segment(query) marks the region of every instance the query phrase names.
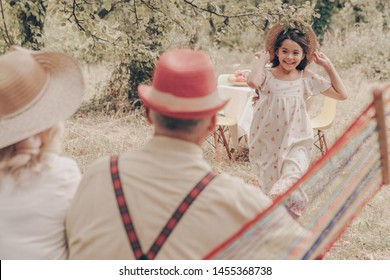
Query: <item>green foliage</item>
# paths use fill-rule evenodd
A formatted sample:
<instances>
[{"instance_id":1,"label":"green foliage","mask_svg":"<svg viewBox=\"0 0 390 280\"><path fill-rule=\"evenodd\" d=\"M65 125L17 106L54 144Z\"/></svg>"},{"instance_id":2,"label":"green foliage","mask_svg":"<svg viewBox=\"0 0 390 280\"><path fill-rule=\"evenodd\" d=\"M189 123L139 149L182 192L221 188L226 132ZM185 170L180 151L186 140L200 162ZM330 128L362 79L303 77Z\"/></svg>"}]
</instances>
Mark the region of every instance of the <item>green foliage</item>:
<instances>
[{"instance_id":1,"label":"green foliage","mask_svg":"<svg viewBox=\"0 0 390 280\"><path fill-rule=\"evenodd\" d=\"M13 1L4 1L0 0L0 20L2 24L0 26L0 36L3 40L0 40L0 48L2 53L4 52L11 46L19 43L18 39L20 39L20 34L18 28L14 27L19 25L18 21L14 14L9 2Z\"/></svg>"},{"instance_id":2,"label":"green foliage","mask_svg":"<svg viewBox=\"0 0 390 280\"><path fill-rule=\"evenodd\" d=\"M13 43L35 49L46 48L70 53L78 59L87 63L95 63L103 60L116 63L117 67L100 100L94 100L94 105L108 112L121 111L138 104L137 86L141 83L150 83L156 60L164 50L180 47L187 47L206 51L215 62L222 61L226 63L226 55L235 54L236 62L242 63L246 55L263 48L264 36L271 25L283 19L300 18L310 23L314 17L313 26L319 35L324 32L323 50L330 55L337 67L348 69L358 64L364 64L367 76L385 79L390 77L390 64L386 49L389 44L388 40L390 21L390 3L386 0L367 1L363 0L271 1L255 0L230 1L222 0L211 1L203 0L141 0L137 1L125 0L19 0L2 0L0 8L0 50L4 51Z\"/></svg>"},{"instance_id":3,"label":"green foliage","mask_svg":"<svg viewBox=\"0 0 390 280\"><path fill-rule=\"evenodd\" d=\"M322 17L314 19L313 27L318 35L322 36L327 29L331 31L330 27L337 29L343 29L347 30L355 25L363 24L385 30L389 28L390 20L390 14L388 13L390 5L389 0L375 0L371 1L361 0L319 0L316 5L316 9L321 16Z\"/></svg>"},{"instance_id":4,"label":"green foliage","mask_svg":"<svg viewBox=\"0 0 390 280\"><path fill-rule=\"evenodd\" d=\"M118 69L113 74L112 78L115 82L108 85L103 98L112 99L112 91L110 87L118 88L113 84L122 83L120 91L135 103L138 99L137 88L140 83L148 83L151 79L155 63L161 53L168 49L180 47L188 47L205 51L212 55L222 48L233 51L252 52L253 49L257 49L265 30L272 24L283 18L302 18L310 22L314 12L309 3L305 3L298 7L293 5L284 4L280 0L270 1L261 1L243 0L238 3L234 1L175 0L161 1L92 0L87 2L82 0L67 1L57 0L49 0L48 14L52 20L46 23L48 30L56 30L56 33L46 32L47 48L70 52L76 57L88 63L94 63L103 60L118 61Z\"/></svg>"},{"instance_id":5,"label":"green foliage","mask_svg":"<svg viewBox=\"0 0 390 280\"><path fill-rule=\"evenodd\" d=\"M142 0L138 1L122 0L50 0L42 1L24 0L14 2L6 8L13 18L2 19L10 26L15 27L14 23L20 20L19 14L24 14L25 18L34 20L22 21L24 30L13 38L19 38L16 43L25 41L20 34L36 34L28 37L25 44L32 48L40 48L46 42L46 48L72 53L75 57L88 63L93 63L105 60L118 62L118 67L126 69L115 71L112 79L123 82L123 92L134 101L138 98L136 89L138 84L150 81L155 62L161 53L168 49L179 47L189 47L200 50L204 50L211 54L217 54L220 49L242 52L252 52L257 49L270 25L284 18L300 18L310 22L315 13L309 0L297 6L278 0L266 1L243 0L239 2L222 0L213 1L199 0ZM42 30L45 13L50 20L46 21L44 38ZM105 92L111 92L108 88Z\"/></svg>"},{"instance_id":6,"label":"green foliage","mask_svg":"<svg viewBox=\"0 0 390 280\"><path fill-rule=\"evenodd\" d=\"M357 0L346 2L340 12L332 17L332 27L333 31L326 34L322 48L331 58L338 68L343 69L350 69L356 67L361 67L366 77L383 80L390 80L390 58L388 50L390 43L390 33L389 29L390 19L390 4L386 1L373 1L369 2Z\"/></svg>"},{"instance_id":7,"label":"green foliage","mask_svg":"<svg viewBox=\"0 0 390 280\"><path fill-rule=\"evenodd\" d=\"M9 0L5 1L1 1L0 5L1 13L0 21L2 22L2 26L0 29L0 35L4 40L0 46L4 51L13 44L17 44L31 49L38 50L44 47L44 41L43 37L44 33L44 25L46 14L47 4L46 0Z\"/></svg>"},{"instance_id":8,"label":"green foliage","mask_svg":"<svg viewBox=\"0 0 390 280\"><path fill-rule=\"evenodd\" d=\"M250 49L257 48L260 42L271 25L283 19L298 18L310 23L315 15L309 0L298 6L286 4L281 1L247 1L247 6L241 8L233 4L228 6L223 4L219 6L221 13L226 15L230 13L227 9L233 9L232 13L236 13L237 17L233 16L229 17L217 17L211 14L211 19L215 28L210 30L216 30L211 35L216 43L216 48L226 47L232 50L246 52ZM244 1L239 4L243 5ZM248 39L252 36L252 40ZM246 12L239 12L241 10Z\"/></svg>"},{"instance_id":9,"label":"green foliage","mask_svg":"<svg viewBox=\"0 0 390 280\"><path fill-rule=\"evenodd\" d=\"M336 11L336 7L340 6L342 0L318 0L315 6L315 10L319 12L319 17L316 18L313 23L313 29L318 37L319 37L321 41L325 31L326 31L330 24L331 18L335 11Z\"/></svg>"}]
</instances>

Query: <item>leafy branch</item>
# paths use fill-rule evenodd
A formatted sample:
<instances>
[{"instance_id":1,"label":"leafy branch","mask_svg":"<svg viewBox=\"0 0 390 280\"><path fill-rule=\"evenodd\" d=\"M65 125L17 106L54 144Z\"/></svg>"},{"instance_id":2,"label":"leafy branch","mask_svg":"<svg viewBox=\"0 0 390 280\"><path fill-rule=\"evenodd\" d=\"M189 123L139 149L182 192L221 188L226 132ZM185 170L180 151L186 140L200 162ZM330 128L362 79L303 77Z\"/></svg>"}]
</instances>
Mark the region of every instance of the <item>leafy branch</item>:
<instances>
[{"instance_id":1,"label":"leafy branch","mask_svg":"<svg viewBox=\"0 0 390 280\"><path fill-rule=\"evenodd\" d=\"M248 17L259 16L260 14L255 12L251 12L234 14L226 14L218 12L218 9L213 5L209 3L208 3L206 8L204 8L194 4L194 1L184 0L182 1L188 4L195 9L200 11L207 12L218 17L227 18L229 19L234 18Z\"/></svg>"},{"instance_id":2,"label":"leafy branch","mask_svg":"<svg viewBox=\"0 0 390 280\"><path fill-rule=\"evenodd\" d=\"M4 11L3 4L2 0L0 0L0 6L3 24L4 26L4 30L1 28L4 40L8 47L12 47L10 46L14 45L14 42L12 38L9 34L8 29L6 23Z\"/></svg>"},{"instance_id":3,"label":"leafy branch","mask_svg":"<svg viewBox=\"0 0 390 280\"><path fill-rule=\"evenodd\" d=\"M81 8L80 7L76 0L73 0L72 8L72 12L68 19L71 23L71 18L73 18L76 24L80 31L84 32L86 34L90 35L94 42L94 45L97 41L110 42L106 39L102 38L95 35L89 30L87 31L82 24L82 23L84 20L79 19L77 15L77 9ZM86 2L85 0L84 3L88 4L87 0Z\"/></svg>"},{"instance_id":4,"label":"leafy branch","mask_svg":"<svg viewBox=\"0 0 390 280\"><path fill-rule=\"evenodd\" d=\"M147 7L152 11L156 11L162 14L167 18L168 18L182 29L185 30L185 29L182 24L178 21L172 18L166 13L160 9L159 9L152 5L149 4L151 3L146 3L145 1L141 0L140 2Z\"/></svg>"}]
</instances>

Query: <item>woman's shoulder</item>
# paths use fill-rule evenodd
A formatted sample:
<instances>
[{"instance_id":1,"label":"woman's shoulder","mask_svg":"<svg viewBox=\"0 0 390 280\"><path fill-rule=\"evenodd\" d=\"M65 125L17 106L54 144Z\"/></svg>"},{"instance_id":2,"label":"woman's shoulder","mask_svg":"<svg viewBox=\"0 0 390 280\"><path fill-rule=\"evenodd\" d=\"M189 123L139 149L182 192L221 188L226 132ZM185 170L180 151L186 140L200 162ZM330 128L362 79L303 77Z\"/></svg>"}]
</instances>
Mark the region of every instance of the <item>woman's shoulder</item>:
<instances>
[{"instance_id":1,"label":"woman's shoulder","mask_svg":"<svg viewBox=\"0 0 390 280\"><path fill-rule=\"evenodd\" d=\"M62 181L64 185L67 181L68 183L80 181L81 177L81 171L76 161L72 158L61 155L53 154L48 155L48 159L47 163L49 166L45 173L45 175L53 180Z\"/></svg>"},{"instance_id":2,"label":"woman's shoulder","mask_svg":"<svg viewBox=\"0 0 390 280\"><path fill-rule=\"evenodd\" d=\"M44 158L46 166L47 165L53 170L56 172L67 171L71 171L80 172L77 162L72 158L54 153L45 153Z\"/></svg>"}]
</instances>

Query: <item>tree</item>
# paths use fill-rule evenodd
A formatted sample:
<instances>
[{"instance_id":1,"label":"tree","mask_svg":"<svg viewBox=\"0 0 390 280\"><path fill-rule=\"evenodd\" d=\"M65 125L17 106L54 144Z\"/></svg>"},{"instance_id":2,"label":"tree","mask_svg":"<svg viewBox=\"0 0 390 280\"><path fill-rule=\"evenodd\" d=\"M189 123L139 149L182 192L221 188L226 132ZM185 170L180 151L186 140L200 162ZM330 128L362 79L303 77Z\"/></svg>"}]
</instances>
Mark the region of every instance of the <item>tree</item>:
<instances>
[{"instance_id":1,"label":"tree","mask_svg":"<svg viewBox=\"0 0 390 280\"><path fill-rule=\"evenodd\" d=\"M320 16L314 20L313 25L313 29L319 38L322 40L323 34L330 24L332 15L338 6L340 9L340 0L318 0L315 6L315 10L319 13Z\"/></svg>"},{"instance_id":2,"label":"tree","mask_svg":"<svg viewBox=\"0 0 390 280\"><path fill-rule=\"evenodd\" d=\"M7 47L9 47L13 44L18 44L27 48L38 50L44 47L43 32L44 34L44 25L47 7L47 0L18 0L20 1L12 0L5 0L7 1L0 0L0 4L2 24L2 28L0 28L0 32ZM13 26L13 31L9 30L9 26ZM6 13L8 16L8 21L6 18Z\"/></svg>"}]
</instances>

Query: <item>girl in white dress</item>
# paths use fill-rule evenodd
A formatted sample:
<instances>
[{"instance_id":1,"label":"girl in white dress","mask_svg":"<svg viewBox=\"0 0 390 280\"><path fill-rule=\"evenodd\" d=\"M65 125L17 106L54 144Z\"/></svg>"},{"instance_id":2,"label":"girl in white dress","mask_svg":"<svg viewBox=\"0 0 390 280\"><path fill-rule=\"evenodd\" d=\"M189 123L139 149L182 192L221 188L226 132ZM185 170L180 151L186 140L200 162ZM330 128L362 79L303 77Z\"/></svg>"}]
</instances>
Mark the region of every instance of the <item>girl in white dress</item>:
<instances>
[{"instance_id":1,"label":"girl in white dress","mask_svg":"<svg viewBox=\"0 0 390 280\"><path fill-rule=\"evenodd\" d=\"M313 143L313 132L306 109L305 101L308 97L321 94L340 100L346 99L347 95L344 85L332 63L326 55L316 51L316 38L312 28L301 21L291 21L287 23L279 23L273 26L266 37L266 51L255 53L257 59L254 63L250 74L247 78L248 85L256 90L258 97L254 105L254 113L249 136L249 158L254 172L258 179L260 186L271 198L275 198L287 191L308 169L311 158ZM287 207L294 217L299 217L304 209L308 199L303 190L296 190L287 202ZM312 60L324 68L331 82L305 68ZM265 67L268 62L273 63L271 68Z\"/></svg>"}]
</instances>

